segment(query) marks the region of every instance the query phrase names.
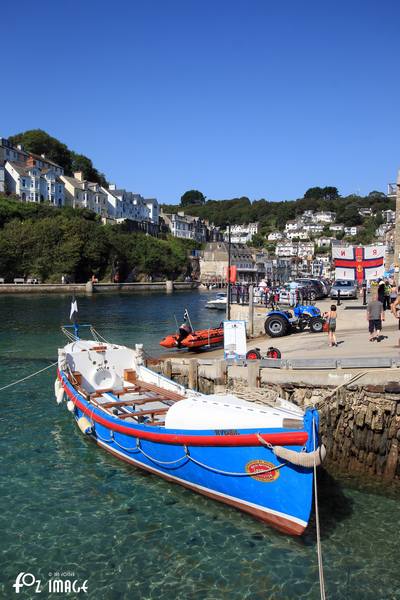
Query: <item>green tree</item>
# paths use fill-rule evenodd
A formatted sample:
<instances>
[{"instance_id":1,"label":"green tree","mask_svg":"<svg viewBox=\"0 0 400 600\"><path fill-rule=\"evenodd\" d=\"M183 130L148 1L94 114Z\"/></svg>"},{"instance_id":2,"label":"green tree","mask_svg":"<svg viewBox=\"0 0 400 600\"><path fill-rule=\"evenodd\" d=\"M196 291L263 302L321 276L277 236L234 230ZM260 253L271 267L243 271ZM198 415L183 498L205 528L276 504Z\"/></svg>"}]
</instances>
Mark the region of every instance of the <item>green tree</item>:
<instances>
[{"instance_id":1,"label":"green tree","mask_svg":"<svg viewBox=\"0 0 400 600\"><path fill-rule=\"evenodd\" d=\"M197 205L201 206L205 204L206 197L198 190L189 190L182 195L180 203L182 207L192 206L193 205Z\"/></svg>"},{"instance_id":2,"label":"green tree","mask_svg":"<svg viewBox=\"0 0 400 600\"><path fill-rule=\"evenodd\" d=\"M49 159L61 166L64 170L66 175L71 175L76 171L82 171L86 179L90 181L99 183L101 185L108 185L105 176L94 168L92 161L84 155L77 154L71 150L64 144L41 129L33 129L9 137L10 142L14 145L22 144L27 151L40 155L44 154Z\"/></svg>"},{"instance_id":3,"label":"green tree","mask_svg":"<svg viewBox=\"0 0 400 600\"><path fill-rule=\"evenodd\" d=\"M67 173L72 173L72 163L71 154L67 146L41 129L34 129L32 130L28 130L9 137L10 142L14 145L22 144L27 151L40 155L43 154L48 158L64 168Z\"/></svg>"}]
</instances>

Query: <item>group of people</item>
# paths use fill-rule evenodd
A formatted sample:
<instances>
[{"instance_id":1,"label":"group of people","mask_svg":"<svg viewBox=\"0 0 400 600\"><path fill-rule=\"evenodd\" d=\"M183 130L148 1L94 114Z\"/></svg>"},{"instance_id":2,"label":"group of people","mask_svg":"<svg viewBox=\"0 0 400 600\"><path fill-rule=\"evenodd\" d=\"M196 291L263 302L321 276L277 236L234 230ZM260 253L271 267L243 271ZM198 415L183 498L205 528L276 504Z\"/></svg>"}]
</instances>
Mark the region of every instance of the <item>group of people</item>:
<instances>
[{"instance_id":1,"label":"group of people","mask_svg":"<svg viewBox=\"0 0 400 600\"><path fill-rule=\"evenodd\" d=\"M383 339L381 335L383 321L385 321L385 311L390 310L399 323L399 331L400 329L400 287L396 286L395 282L391 282L387 280L380 280L375 288L371 288L373 296L367 307L367 316L369 332L369 342L375 341L379 342Z\"/></svg>"},{"instance_id":2,"label":"group of people","mask_svg":"<svg viewBox=\"0 0 400 600\"><path fill-rule=\"evenodd\" d=\"M381 280L371 285L371 299L367 305L366 318L368 322L369 340L371 342L375 341L380 342L383 338L381 334L386 310L390 310L393 315L398 321L400 331L400 285L398 288L395 283L388 280ZM330 347L334 347L338 346L336 338L337 310L337 305L331 305L330 310L323 314L326 324L326 330L328 334L328 342Z\"/></svg>"}]
</instances>

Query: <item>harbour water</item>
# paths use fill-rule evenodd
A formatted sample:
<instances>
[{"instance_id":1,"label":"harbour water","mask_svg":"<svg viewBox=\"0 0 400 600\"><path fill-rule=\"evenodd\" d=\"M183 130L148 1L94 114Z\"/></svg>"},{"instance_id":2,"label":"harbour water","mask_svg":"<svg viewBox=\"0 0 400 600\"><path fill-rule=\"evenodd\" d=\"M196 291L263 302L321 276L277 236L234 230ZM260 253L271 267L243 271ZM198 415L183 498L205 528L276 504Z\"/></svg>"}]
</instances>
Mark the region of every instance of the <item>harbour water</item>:
<instances>
[{"instance_id":1,"label":"harbour water","mask_svg":"<svg viewBox=\"0 0 400 600\"><path fill-rule=\"evenodd\" d=\"M53 386L56 370L50 370L0 393L1 448L0 457L1 489L0 598L14 598L13 584L19 572L31 573L40 580L43 589L40 598L55 598L57 594L49 594L45 584L57 573L68 573L80 582L88 580L88 592L78 595L83 598L111 600L127 599L232 600L268 600L319 599L315 526L313 521L303 538L295 539L279 534L248 516L129 466L106 454L81 435L67 410L55 404ZM327 598L338 600L400 600L400 577L398 544L400 527L400 492L398 487L383 488L379 482L368 483L324 471L319 482L321 532ZM210 294L194 293L131 295L100 295L78 298L80 322L91 323L109 340L129 344L142 341L150 355L162 354L157 342L176 327L174 313L181 322L184 307L188 308L194 324L200 326L215 324L223 317L222 313L211 313L203 307ZM70 298L65 296L0 296L0 387L45 367L56 360L56 348L65 343L59 326L68 321ZM22 599L37 597L31 588L23 588L19 595Z\"/></svg>"}]
</instances>

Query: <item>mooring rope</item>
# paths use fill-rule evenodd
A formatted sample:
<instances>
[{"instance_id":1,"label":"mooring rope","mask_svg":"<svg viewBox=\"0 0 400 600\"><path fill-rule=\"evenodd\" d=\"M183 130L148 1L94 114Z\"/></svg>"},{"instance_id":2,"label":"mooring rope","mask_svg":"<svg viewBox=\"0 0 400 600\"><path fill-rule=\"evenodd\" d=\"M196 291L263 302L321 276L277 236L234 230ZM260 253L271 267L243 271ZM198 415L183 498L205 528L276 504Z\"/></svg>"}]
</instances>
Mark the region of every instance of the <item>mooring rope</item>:
<instances>
[{"instance_id":1,"label":"mooring rope","mask_svg":"<svg viewBox=\"0 0 400 600\"><path fill-rule=\"evenodd\" d=\"M322 553L320 533L319 514L318 506L317 483L317 472L316 457L315 453L316 449L316 435L315 428L316 426L314 418L313 420L313 435L314 457L314 495L315 511L316 523L317 545L318 566L319 572L320 592L321 600L325 600L326 597L325 592L324 574L323 572Z\"/></svg>"},{"instance_id":2,"label":"mooring rope","mask_svg":"<svg viewBox=\"0 0 400 600\"><path fill-rule=\"evenodd\" d=\"M53 367L58 364L58 361L55 362L42 369L23 378L11 383L4 386L0 388L0 392L8 388L18 384L43 372Z\"/></svg>"}]
</instances>

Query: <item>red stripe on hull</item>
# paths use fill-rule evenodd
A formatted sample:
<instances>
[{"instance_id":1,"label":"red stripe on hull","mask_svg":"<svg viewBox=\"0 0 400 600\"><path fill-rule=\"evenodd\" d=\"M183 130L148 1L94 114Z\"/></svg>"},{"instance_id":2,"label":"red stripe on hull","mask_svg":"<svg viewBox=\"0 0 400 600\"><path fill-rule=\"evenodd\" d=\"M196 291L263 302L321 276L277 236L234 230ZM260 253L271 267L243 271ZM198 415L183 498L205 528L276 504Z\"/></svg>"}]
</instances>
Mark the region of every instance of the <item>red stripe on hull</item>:
<instances>
[{"instance_id":1,"label":"red stripe on hull","mask_svg":"<svg viewBox=\"0 0 400 600\"><path fill-rule=\"evenodd\" d=\"M253 507L231 498L223 497L210 491L199 488L196 486L184 481L169 477L168 475L154 469L137 461L137 462L116 452L111 448L104 444L104 445L95 440L99 446L114 456L123 461L142 469L153 473L172 483L181 485L186 488L212 499L228 505L247 513L261 521L273 527L283 533L298 536L302 534L306 527L283 517Z\"/></svg>"},{"instance_id":2,"label":"red stripe on hull","mask_svg":"<svg viewBox=\"0 0 400 600\"><path fill-rule=\"evenodd\" d=\"M67 395L79 409L91 419L111 430L142 439L165 444L199 446L258 446L262 445L256 434L246 434L214 436L210 435L192 435L178 434L158 433L124 425L107 419L95 413L95 408L88 407L65 386L58 370L57 373ZM273 445L288 446L303 446L306 442L308 438L308 433L299 431L301 432L273 433L261 435L263 440Z\"/></svg>"}]
</instances>

